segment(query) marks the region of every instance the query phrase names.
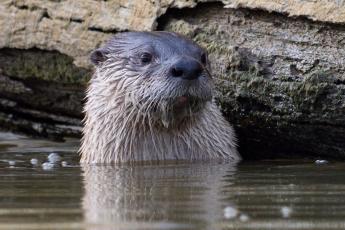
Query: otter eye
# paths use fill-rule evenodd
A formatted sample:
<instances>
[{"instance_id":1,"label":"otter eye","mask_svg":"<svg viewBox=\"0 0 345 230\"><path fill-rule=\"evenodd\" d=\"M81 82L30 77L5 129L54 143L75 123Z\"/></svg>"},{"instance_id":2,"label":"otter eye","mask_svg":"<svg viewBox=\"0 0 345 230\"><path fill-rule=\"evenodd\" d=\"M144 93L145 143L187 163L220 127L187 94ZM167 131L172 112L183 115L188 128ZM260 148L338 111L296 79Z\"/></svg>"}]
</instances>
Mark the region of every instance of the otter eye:
<instances>
[{"instance_id":1,"label":"otter eye","mask_svg":"<svg viewBox=\"0 0 345 230\"><path fill-rule=\"evenodd\" d=\"M152 60L152 55L149 53L142 53L140 57L140 59L143 64L147 64L151 62Z\"/></svg>"},{"instance_id":2,"label":"otter eye","mask_svg":"<svg viewBox=\"0 0 345 230\"><path fill-rule=\"evenodd\" d=\"M202 64L205 65L206 65L207 61L207 56L204 52L201 56L201 60L200 58Z\"/></svg>"}]
</instances>

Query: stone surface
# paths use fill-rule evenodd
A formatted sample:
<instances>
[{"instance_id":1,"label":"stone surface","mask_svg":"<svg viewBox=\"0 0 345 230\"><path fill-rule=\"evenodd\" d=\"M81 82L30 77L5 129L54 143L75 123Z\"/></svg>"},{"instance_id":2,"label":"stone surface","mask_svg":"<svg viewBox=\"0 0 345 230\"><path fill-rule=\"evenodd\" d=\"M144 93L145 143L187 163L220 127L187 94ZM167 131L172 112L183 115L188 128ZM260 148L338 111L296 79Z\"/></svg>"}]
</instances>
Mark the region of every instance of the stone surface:
<instances>
[{"instance_id":1,"label":"stone surface","mask_svg":"<svg viewBox=\"0 0 345 230\"><path fill-rule=\"evenodd\" d=\"M182 33L190 37L208 49L213 66L214 77L217 84L217 100L226 116L235 126L239 134L241 153L250 158L261 157L290 157L303 155L316 156L327 156L345 158L345 48L345 1L339 0L225 0L221 1L177 0L146 1L98 0L2 0L0 4L0 27L2 31L0 38L0 127L12 130L59 139L66 135L79 135L82 103L86 81L90 78L91 68L88 58L90 51L111 37L114 33L130 30L170 30Z\"/></svg>"},{"instance_id":2,"label":"stone surface","mask_svg":"<svg viewBox=\"0 0 345 230\"><path fill-rule=\"evenodd\" d=\"M345 20L345 0L224 0L225 8L232 8L236 9L239 8L260 9L265 10L271 12L276 12L283 13L289 16L302 16L312 20L325 22L338 23L344 24Z\"/></svg>"},{"instance_id":3,"label":"stone surface","mask_svg":"<svg viewBox=\"0 0 345 230\"><path fill-rule=\"evenodd\" d=\"M56 50L74 58L74 63L78 66L89 67L88 56L89 52L106 40L114 33L129 30L152 30L156 28L156 19L166 11L168 7L191 7L197 4L193 1L183 0L141 1L107 0L109 1L97 0L67 0L63 1L49 0L2 0L0 3L0 26L2 30L2 35L0 38L0 48L8 47L21 49L36 48L47 50Z\"/></svg>"},{"instance_id":4,"label":"stone surface","mask_svg":"<svg viewBox=\"0 0 345 230\"><path fill-rule=\"evenodd\" d=\"M219 94L217 98L224 112L230 121L235 124L240 135L242 152L248 153L251 157L281 153L300 155L315 154L344 157L345 151L345 70L344 27L310 21L305 19L291 19L282 15L272 14L263 11L223 9L222 5L216 4L208 4L191 10L175 11L167 12L164 28L185 34L204 46L209 50Z\"/></svg>"},{"instance_id":5,"label":"stone surface","mask_svg":"<svg viewBox=\"0 0 345 230\"><path fill-rule=\"evenodd\" d=\"M80 120L82 117L81 113L82 107L81 103L84 97L84 92L85 84L90 75L90 71L80 67L76 67L73 63L73 58L61 54L55 51L46 51L35 49L22 50L5 48L0 50L0 127L35 135L50 137L57 139L61 139L63 135L79 135L81 128Z\"/></svg>"},{"instance_id":6,"label":"stone surface","mask_svg":"<svg viewBox=\"0 0 345 230\"><path fill-rule=\"evenodd\" d=\"M152 30L156 28L158 18L171 8L190 8L200 4L209 4L203 2L216 2L212 0L166 0L152 1L148 0L140 1L132 0L128 1L122 0L66 0L62 1L52 0L1 0L0 5L0 25L2 32L0 39L0 48L8 47L21 49L36 48L48 50L56 50L74 58L74 63L78 66L89 67L88 54L94 47L99 45L110 37L112 33L129 30ZM286 14L290 16L303 16L314 20L341 24L345 23L345 0L321 0L315 1L303 0L224 0L219 2L226 8L244 8L259 9Z\"/></svg>"}]
</instances>

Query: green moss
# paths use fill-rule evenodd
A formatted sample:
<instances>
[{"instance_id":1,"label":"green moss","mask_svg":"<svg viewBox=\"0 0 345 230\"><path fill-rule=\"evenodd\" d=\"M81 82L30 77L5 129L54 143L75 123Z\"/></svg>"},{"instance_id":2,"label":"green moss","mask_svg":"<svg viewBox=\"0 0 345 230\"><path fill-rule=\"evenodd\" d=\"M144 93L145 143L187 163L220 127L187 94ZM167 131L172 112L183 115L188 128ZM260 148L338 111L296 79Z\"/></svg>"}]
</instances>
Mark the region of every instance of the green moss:
<instances>
[{"instance_id":1,"label":"green moss","mask_svg":"<svg viewBox=\"0 0 345 230\"><path fill-rule=\"evenodd\" d=\"M44 51L37 49L22 50L14 49L0 49L0 69L3 74L12 77L25 79L30 78L62 83L83 83L87 82L90 76L90 72L84 68L76 67L73 63L73 58L55 51Z\"/></svg>"}]
</instances>

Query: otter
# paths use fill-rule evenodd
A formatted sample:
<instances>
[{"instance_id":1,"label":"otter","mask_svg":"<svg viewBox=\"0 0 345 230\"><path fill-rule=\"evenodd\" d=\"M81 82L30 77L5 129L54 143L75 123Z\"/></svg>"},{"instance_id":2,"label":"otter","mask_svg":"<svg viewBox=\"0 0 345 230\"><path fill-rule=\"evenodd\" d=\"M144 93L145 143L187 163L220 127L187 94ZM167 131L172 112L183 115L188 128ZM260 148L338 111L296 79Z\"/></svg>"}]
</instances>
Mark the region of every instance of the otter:
<instances>
[{"instance_id":1,"label":"otter","mask_svg":"<svg viewBox=\"0 0 345 230\"><path fill-rule=\"evenodd\" d=\"M145 161L183 160L191 161L198 160L224 159L234 162L240 159L237 149L235 133L232 127L222 115L213 98L214 84L210 71L210 63L206 51L193 41L181 35L171 32L157 31L155 32L130 32L118 33L102 47L95 50L91 54L91 61L95 66L95 70L88 87L84 109L85 113L82 142L80 149L81 163L115 163Z\"/></svg>"},{"instance_id":2,"label":"otter","mask_svg":"<svg viewBox=\"0 0 345 230\"><path fill-rule=\"evenodd\" d=\"M123 229L119 226L126 226L124 229L196 229L190 227L199 226L201 220L208 227L205 229L218 229L218 227L212 228L213 224L218 222L223 215L222 211L228 200L224 201L224 197L228 197L234 190L223 190L231 183L238 180L236 164L226 162L222 163L214 161L204 162L179 164L178 167L170 167L166 164L140 165L135 166L114 164L100 167L89 164L82 164L83 190L82 206L85 230L114 229ZM159 225L163 222L168 223L174 222L178 227L170 227ZM177 216L194 216L189 220L177 218ZM147 227L137 226L136 223L143 224ZM188 208L180 202L182 200ZM186 224L187 220L187 227L180 227ZM195 215L196 211L202 212Z\"/></svg>"}]
</instances>

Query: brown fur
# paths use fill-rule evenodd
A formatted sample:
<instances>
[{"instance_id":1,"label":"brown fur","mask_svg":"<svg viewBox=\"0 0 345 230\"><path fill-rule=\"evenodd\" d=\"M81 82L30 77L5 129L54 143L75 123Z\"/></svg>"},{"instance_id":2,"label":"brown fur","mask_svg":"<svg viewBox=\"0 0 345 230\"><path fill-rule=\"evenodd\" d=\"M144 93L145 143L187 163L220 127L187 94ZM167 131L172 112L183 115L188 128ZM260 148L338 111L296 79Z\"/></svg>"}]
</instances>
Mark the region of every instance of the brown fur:
<instances>
[{"instance_id":1,"label":"brown fur","mask_svg":"<svg viewBox=\"0 0 345 230\"><path fill-rule=\"evenodd\" d=\"M138 42L135 36L157 36L164 47L166 39L173 39L186 43L188 47L202 49L194 43L175 34L162 32L148 33L135 32L117 36L109 43L104 56L97 54L102 62L96 65L96 69L87 91L87 101L84 109L86 114L84 122L82 145L80 149L82 163L113 163L135 161L189 160L227 159L235 162L240 158L237 152L235 135L232 127L223 117L219 109L212 99L213 87L213 82L209 73L209 64L203 64L203 78L192 83L169 78L169 64L161 59L150 65L141 66L125 56L126 48L135 42L146 45L146 40ZM182 55L176 51L172 49L175 55L169 55L170 59L184 58L188 53ZM186 103L179 104L179 100L186 94L189 95ZM154 64L156 69L151 71Z\"/></svg>"}]
</instances>

